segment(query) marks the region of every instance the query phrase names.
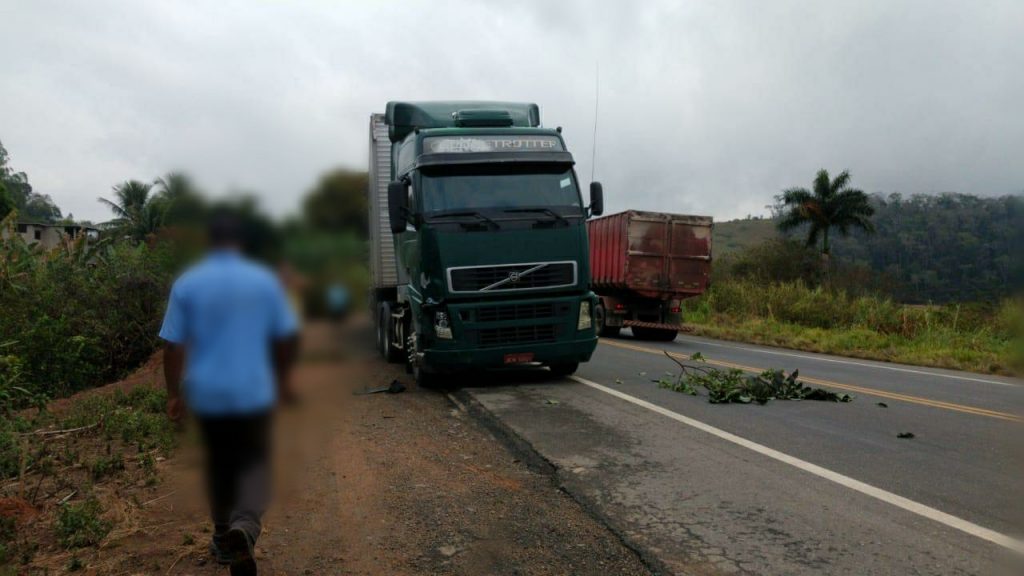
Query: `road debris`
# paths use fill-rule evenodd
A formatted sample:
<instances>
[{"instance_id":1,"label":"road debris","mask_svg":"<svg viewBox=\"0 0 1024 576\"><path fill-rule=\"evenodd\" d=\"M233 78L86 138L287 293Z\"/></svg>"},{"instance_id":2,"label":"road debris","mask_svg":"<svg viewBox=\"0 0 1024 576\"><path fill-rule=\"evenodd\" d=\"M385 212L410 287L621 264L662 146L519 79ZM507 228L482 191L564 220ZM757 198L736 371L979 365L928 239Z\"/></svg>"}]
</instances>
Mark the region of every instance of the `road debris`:
<instances>
[{"instance_id":1,"label":"road debris","mask_svg":"<svg viewBox=\"0 0 1024 576\"><path fill-rule=\"evenodd\" d=\"M356 391L354 395L364 395L380 393L396 394L404 392L406 389L405 385L396 379L389 384L390 385L369 389L364 389L360 391Z\"/></svg>"},{"instance_id":2,"label":"road debris","mask_svg":"<svg viewBox=\"0 0 1024 576\"><path fill-rule=\"evenodd\" d=\"M795 370L788 374L781 369L769 369L758 375L748 375L738 369L721 370L703 365L705 359L699 352L690 356L689 363L682 362L665 351L665 355L679 366L681 371L675 381L664 378L655 381L659 387L696 396L700 387L708 391L709 403L757 403L762 405L771 400L811 400L835 402L852 402L852 396L833 392L820 388L812 388L798 380L799 370Z\"/></svg>"},{"instance_id":3,"label":"road debris","mask_svg":"<svg viewBox=\"0 0 1024 576\"><path fill-rule=\"evenodd\" d=\"M915 438L915 434L911 432L901 432L897 434L897 438L902 439L911 439Z\"/></svg>"},{"instance_id":4,"label":"road debris","mask_svg":"<svg viewBox=\"0 0 1024 576\"><path fill-rule=\"evenodd\" d=\"M886 403L882 402L877 402L876 405L882 408L888 408L888 406Z\"/></svg>"}]
</instances>

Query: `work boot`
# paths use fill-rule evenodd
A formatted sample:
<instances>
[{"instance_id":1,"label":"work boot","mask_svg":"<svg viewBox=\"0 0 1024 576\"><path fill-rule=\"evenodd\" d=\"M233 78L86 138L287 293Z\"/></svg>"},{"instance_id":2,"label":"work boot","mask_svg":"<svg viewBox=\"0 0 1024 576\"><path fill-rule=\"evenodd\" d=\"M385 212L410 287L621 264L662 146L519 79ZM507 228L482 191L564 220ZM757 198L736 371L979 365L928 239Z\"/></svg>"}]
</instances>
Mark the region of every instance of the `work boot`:
<instances>
[{"instance_id":1,"label":"work boot","mask_svg":"<svg viewBox=\"0 0 1024 576\"><path fill-rule=\"evenodd\" d=\"M257 566L254 555L254 541L245 530L234 526L224 535L225 548L230 556L230 576L257 576Z\"/></svg>"},{"instance_id":2,"label":"work boot","mask_svg":"<svg viewBox=\"0 0 1024 576\"><path fill-rule=\"evenodd\" d=\"M211 556L218 565L230 565L232 557L231 553L227 550L225 540L226 534L226 530L222 532L215 532L212 536L208 549Z\"/></svg>"}]
</instances>

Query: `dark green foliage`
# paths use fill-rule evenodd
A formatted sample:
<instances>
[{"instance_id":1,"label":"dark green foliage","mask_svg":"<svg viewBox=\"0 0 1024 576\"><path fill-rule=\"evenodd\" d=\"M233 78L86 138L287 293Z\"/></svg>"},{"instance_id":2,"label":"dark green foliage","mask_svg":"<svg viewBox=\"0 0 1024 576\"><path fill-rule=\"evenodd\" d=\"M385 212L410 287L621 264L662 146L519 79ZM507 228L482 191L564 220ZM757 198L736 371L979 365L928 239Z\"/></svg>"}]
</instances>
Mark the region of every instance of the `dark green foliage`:
<instances>
[{"instance_id":1,"label":"dark green foliage","mask_svg":"<svg viewBox=\"0 0 1024 576\"><path fill-rule=\"evenodd\" d=\"M368 233L367 220L368 209L367 198L368 176L366 172L343 169L336 169L322 176L317 184L304 201L303 210L306 221L312 228L335 233L353 233L365 239Z\"/></svg>"},{"instance_id":2,"label":"dark green foliage","mask_svg":"<svg viewBox=\"0 0 1024 576\"><path fill-rule=\"evenodd\" d=\"M111 522L100 517L103 511L99 502L93 498L80 503L71 503L63 505L59 510L55 529L60 543L66 548L79 548L98 544L109 532L112 526Z\"/></svg>"},{"instance_id":3,"label":"dark green foliage","mask_svg":"<svg viewBox=\"0 0 1024 576\"><path fill-rule=\"evenodd\" d=\"M0 180L0 220L7 216L10 212L16 208L15 204L13 199L7 191L5 186L2 180Z\"/></svg>"},{"instance_id":4,"label":"dark green foliage","mask_svg":"<svg viewBox=\"0 0 1024 576\"><path fill-rule=\"evenodd\" d=\"M104 242L88 245L80 241L69 247L43 253L26 246L19 236L15 234L0 242L0 327L0 339L7 343L0 351L7 359L0 361L0 384L17 372L18 385L33 394L40 393L55 397L120 378L143 362L154 351L167 288L176 264L171 252L161 245L153 247Z\"/></svg>"},{"instance_id":5,"label":"dark green foliage","mask_svg":"<svg viewBox=\"0 0 1024 576\"><path fill-rule=\"evenodd\" d=\"M877 233L868 235L857 232L835 243L834 253L845 261L866 266L893 279L892 296L899 301L910 303L943 302L994 302L1010 295L1024 283L1024 258L1019 257L1024 242L1024 197L983 198L961 194L945 194L937 196L915 195L907 198L894 194L887 197L875 196L871 200L876 212L873 220Z\"/></svg>"}]
</instances>

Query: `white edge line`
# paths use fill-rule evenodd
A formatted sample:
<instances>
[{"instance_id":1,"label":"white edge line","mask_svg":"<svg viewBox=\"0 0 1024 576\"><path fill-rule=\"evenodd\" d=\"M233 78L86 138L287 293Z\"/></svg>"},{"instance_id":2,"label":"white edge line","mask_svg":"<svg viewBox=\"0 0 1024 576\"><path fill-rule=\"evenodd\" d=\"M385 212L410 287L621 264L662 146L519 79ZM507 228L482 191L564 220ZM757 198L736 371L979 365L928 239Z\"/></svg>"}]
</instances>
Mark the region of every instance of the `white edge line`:
<instances>
[{"instance_id":1,"label":"white edge line","mask_svg":"<svg viewBox=\"0 0 1024 576\"><path fill-rule=\"evenodd\" d=\"M773 459L787 464L809 473L902 509L1003 547L1018 553L1024 554L1024 543L1012 537L978 525L928 506L778 451L636 397L577 376L570 376L575 381L652 411L727 441Z\"/></svg>"},{"instance_id":2,"label":"white edge line","mask_svg":"<svg viewBox=\"0 0 1024 576\"><path fill-rule=\"evenodd\" d=\"M742 350L750 352L793 357L818 361L853 365L930 376L953 379L1011 387L1019 387L1019 384L974 377L970 377L888 365L881 363L872 363L823 357L816 355L812 355L740 346L682 337L681 341L696 345L705 345Z\"/></svg>"}]
</instances>

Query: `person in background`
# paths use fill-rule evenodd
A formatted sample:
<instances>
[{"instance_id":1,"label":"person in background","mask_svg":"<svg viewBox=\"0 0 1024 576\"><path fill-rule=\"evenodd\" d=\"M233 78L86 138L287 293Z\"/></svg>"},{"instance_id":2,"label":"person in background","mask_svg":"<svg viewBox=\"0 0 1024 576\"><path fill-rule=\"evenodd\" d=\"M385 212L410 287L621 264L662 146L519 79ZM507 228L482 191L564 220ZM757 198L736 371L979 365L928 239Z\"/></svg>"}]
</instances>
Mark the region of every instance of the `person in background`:
<instances>
[{"instance_id":1,"label":"person in background","mask_svg":"<svg viewBox=\"0 0 1024 576\"><path fill-rule=\"evenodd\" d=\"M211 555L221 564L229 564L231 576L248 576L258 573L254 553L269 495L270 465L270 430L273 410L278 401L292 399L289 376L297 348L298 324L281 284L272 271L244 257L240 252L241 228L239 221L227 212L213 216L208 228L209 254L174 281L160 335L165 342L164 367L168 395L167 412L172 421L180 421L187 410L196 417L205 449L207 488L214 531L210 545Z\"/></svg>"},{"instance_id":2,"label":"person in background","mask_svg":"<svg viewBox=\"0 0 1024 576\"><path fill-rule=\"evenodd\" d=\"M328 286L326 292L326 301L328 313L332 320L339 322L344 319L348 311L349 305L349 294L346 288L340 283L335 281Z\"/></svg>"}]
</instances>

